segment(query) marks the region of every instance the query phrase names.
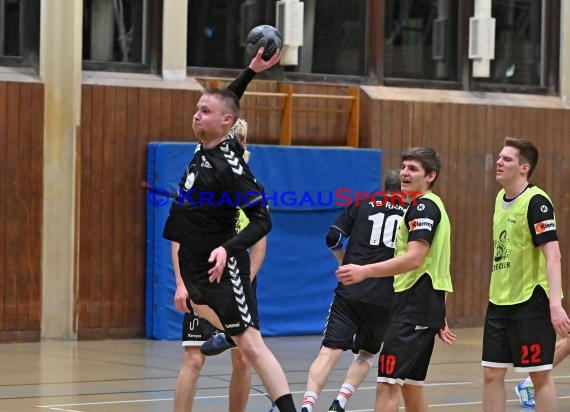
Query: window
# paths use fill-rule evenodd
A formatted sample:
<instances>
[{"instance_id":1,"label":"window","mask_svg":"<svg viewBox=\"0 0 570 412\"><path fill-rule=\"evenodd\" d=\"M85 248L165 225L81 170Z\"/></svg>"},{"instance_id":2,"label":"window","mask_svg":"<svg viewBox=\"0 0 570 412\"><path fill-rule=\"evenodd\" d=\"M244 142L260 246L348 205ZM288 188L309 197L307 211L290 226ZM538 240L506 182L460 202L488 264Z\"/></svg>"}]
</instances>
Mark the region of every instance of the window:
<instances>
[{"instance_id":1,"label":"window","mask_svg":"<svg viewBox=\"0 0 570 412\"><path fill-rule=\"evenodd\" d=\"M250 60L245 51L245 44L247 35L250 29L261 24L275 24L274 9L266 0L191 0L189 4L188 19L188 66L227 68L243 68Z\"/></svg>"},{"instance_id":2,"label":"window","mask_svg":"<svg viewBox=\"0 0 570 412\"><path fill-rule=\"evenodd\" d=\"M475 0L323 0L304 0L303 46L299 50L299 60L297 66L283 66L271 73L272 78L295 80L357 82L415 87L450 88L468 90L496 90L518 92L556 92L558 85L559 47L560 41L560 0L491 0L491 14L496 20L495 59L491 61L491 73L489 78L476 78L472 76L472 61L468 57L469 33L469 20L474 14ZM244 51L244 41L249 29L260 24L275 24L275 0L190 0L188 22L188 63L191 73L227 74L222 70L242 68L249 60Z\"/></svg>"},{"instance_id":3,"label":"window","mask_svg":"<svg viewBox=\"0 0 570 412\"><path fill-rule=\"evenodd\" d=\"M443 80L457 80L458 76L457 64L458 18L458 9L456 0L437 0L433 1L417 0L387 0L385 14L384 61L384 73L386 77Z\"/></svg>"},{"instance_id":4,"label":"window","mask_svg":"<svg viewBox=\"0 0 570 412\"><path fill-rule=\"evenodd\" d=\"M489 81L494 83L542 86L545 82L544 75L545 51L543 42L544 0L520 0L500 1L494 0L492 10L492 16L496 18L495 58L491 63L491 76Z\"/></svg>"},{"instance_id":5,"label":"window","mask_svg":"<svg viewBox=\"0 0 570 412\"><path fill-rule=\"evenodd\" d=\"M333 3L328 0L304 0L304 44L299 51L299 64L295 66L287 66L284 70L289 72L349 75L361 76L365 74L366 40L367 19L366 14L368 1L358 0L337 0ZM189 4L188 27L188 66L195 67L232 68L243 68L251 59L245 54L245 39L250 29L261 24L275 25L275 1L263 0L191 0Z\"/></svg>"},{"instance_id":6,"label":"window","mask_svg":"<svg viewBox=\"0 0 570 412\"><path fill-rule=\"evenodd\" d=\"M6 65L32 66L37 67L39 51L40 0L0 0L0 64Z\"/></svg>"},{"instance_id":7,"label":"window","mask_svg":"<svg viewBox=\"0 0 570 412\"><path fill-rule=\"evenodd\" d=\"M157 0L84 0L83 23L83 60L87 63L83 65L89 69L134 70L147 68L153 63L157 67L157 51L151 46L156 43L156 37L159 29L162 16L161 9L161 2Z\"/></svg>"},{"instance_id":8,"label":"window","mask_svg":"<svg viewBox=\"0 0 570 412\"><path fill-rule=\"evenodd\" d=\"M305 18L303 43L299 65L294 71L305 73L313 73L362 76L366 73L365 67L367 26L366 21L367 1L359 0L335 0L334 5L328 0L305 0L304 5L304 14Z\"/></svg>"},{"instance_id":9,"label":"window","mask_svg":"<svg viewBox=\"0 0 570 412\"><path fill-rule=\"evenodd\" d=\"M20 5L18 0L0 0L0 28L2 28L0 35L0 54L4 56L21 56L19 42L20 44Z\"/></svg>"}]
</instances>

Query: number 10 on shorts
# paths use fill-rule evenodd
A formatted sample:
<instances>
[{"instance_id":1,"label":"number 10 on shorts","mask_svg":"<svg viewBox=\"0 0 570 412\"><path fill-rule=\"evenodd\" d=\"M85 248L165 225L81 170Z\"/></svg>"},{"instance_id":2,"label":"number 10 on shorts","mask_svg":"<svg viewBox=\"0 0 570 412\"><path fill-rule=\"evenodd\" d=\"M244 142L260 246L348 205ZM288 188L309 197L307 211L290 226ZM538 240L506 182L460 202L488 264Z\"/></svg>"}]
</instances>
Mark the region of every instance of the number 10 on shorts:
<instances>
[{"instance_id":1,"label":"number 10 on shorts","mask_svg":"<svg viewBox=\"0 0 570 412\"><path fill-rule=\"evenodd\" d=\"M381 354L379 358L379 373L383 375L392 375L394 371L396 363L396 357L395 355L391 355Z\"/></svg>"}]
</instances>

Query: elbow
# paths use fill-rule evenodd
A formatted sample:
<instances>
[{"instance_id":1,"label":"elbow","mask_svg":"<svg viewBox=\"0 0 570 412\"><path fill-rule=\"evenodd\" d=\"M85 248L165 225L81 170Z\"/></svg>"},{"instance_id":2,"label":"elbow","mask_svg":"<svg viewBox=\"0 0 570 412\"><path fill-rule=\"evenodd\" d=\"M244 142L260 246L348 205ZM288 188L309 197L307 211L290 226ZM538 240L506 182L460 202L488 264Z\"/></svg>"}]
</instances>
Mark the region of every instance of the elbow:
<instances>
[{"instance_id":1,"label":"elbow","mask_svg":"<svg viewBox=\"0 0 570 412\"><path fill-rule=\"evenodd\" d=\"M412 256L408 261L409 265L409 269L407 270L414 270L418 269L422 265L424 260L422 257L418 256Z\"/></svg>"}]
</instances>

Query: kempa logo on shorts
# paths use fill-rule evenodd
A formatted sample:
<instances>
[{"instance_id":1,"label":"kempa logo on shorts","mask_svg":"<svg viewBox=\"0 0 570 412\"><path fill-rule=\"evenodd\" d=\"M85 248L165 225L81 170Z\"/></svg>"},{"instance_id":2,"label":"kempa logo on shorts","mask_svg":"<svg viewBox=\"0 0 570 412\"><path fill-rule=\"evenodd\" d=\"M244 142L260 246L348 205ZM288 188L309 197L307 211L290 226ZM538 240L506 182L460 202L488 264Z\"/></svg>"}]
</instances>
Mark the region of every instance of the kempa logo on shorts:
<instances>
[{"instance_id":1,"label":"kempa logo on shorts","mask_svg":"<svg viewBox=\"0 0 570 412\"><path fill-rule=\"evenodd\" d=\"M420 218L410 221L409 226L409 231L411 232L417 230L427 230L431 231L433 227L434 222L432 219L426 218Z\"/></svg>"},{"instance_id":2,"label":"kempa logo on shorts","mask_svg":"<svg viewBox=\"0 0 570 412\"><path fill-rule=\"evenodd\" d=\"M536 235L537 234L541 234L548 231L556 230L555 220L549 219L551 220L546 220L535 224L534 227Z\"/></svg>"}]
</instances>

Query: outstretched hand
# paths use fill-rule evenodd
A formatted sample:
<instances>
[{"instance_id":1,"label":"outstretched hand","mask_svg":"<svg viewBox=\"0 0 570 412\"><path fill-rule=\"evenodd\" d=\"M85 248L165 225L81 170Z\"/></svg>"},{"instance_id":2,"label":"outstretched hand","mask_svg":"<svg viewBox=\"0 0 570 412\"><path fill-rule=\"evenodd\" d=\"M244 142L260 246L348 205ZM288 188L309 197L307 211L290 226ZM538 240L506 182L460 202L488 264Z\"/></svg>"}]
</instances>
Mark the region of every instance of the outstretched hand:
<instances>
[{"instance_id":1,"label":"outstretched hand","mask_svg":"<svg viewBox=\"0 0 570 412\"><path fill-rule=\"evenodd\" d=\"M280 59L281 55L281 50L277 49L271 58L267 61L262 58L262 55L264 51L264 47L261 47L255 56L252 60L249 66L254 72L258 73L268 69L275 65Z\"/></svg>"},{"instance_id":2,"label":"outstretched hand","mask_svg":"<svg viewBox=\"0 0 570 412\"><path fill-rule=\"evenodd\" d=\"M213 261L214 265L208 272L209 276L209 282L212 283L216 282L220 283L223 272L226 265L227 259L227 252L224 247L220 246L213 250L208 260L211 264Z\"/></svg>"}]
</instances>

